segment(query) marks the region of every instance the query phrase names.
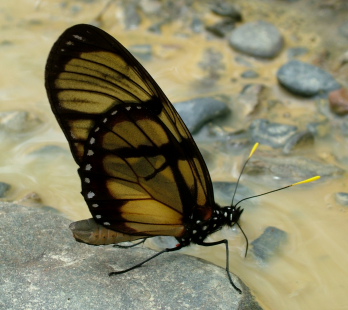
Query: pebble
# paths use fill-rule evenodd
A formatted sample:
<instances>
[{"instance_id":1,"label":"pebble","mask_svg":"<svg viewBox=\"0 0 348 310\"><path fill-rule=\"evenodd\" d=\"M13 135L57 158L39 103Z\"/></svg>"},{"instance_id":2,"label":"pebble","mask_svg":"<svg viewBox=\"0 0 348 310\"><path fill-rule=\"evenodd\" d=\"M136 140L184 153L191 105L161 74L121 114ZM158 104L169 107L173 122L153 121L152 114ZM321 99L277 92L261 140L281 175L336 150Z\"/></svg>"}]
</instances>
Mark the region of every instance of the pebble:
<instances>
[{"instance_id":1,"label":"pebble","mask_svg":"<svg viewBox=\"0 0 348 310\"><path fill-rule=\"evenodd\" d=\"M138 4L137 1L130 0L132 1L128 1L124 6L124 19L125 27L127 30L136 29L140 25L142 20L141 17L138 12L137 7Z\"/></svg>"},{"instance_id":2,"label":"pebble","mask_svg":"<svg viewBox=\"0 0 348 310\"><path fill-rule=\"evenodd\" d=\"M254 112L260 102L260 97L262 92L265 88L265 86L261 84L247 84L243 89L238 97L238 106L242 106L239 108L243 109L243 114L245 115L249 115L253 112Z\"/></svg>"},{"instance_id":3,"label":"pebble","mask_svg":"<svg viewBox=\"0 0 348 310\"><path fill-rule=\"evenodd\" d=\"M348 89L344 88L341 88L330 92L329 96L329 100L330 106L331 111L338 115L346 115L348 112Z\"/></svg>"},{"instance_id":4,"label":"pebble","mask_svg":"<svg viewBox=\"0 0 348 310\"><path fill-rule=\"evenodd\" d=\"M265 119L256 119L251 123L250 128L252 140L253 142L257 142L271 146L274 148L278 148L283 147L289 140L297 131L297 126L275 123L271 122Z\"/></svg>"},{"instance_id":5,"label":"pebble","mask_svg":"<svg viewBox=\"0 0 348 310\"><path fill-rule=\"evenodd\" d=\"M0 198L1 198L5 197L7 192L10 190L11 186L10 184L4 182L0 182Z\"/></svg>"},{"instance_id":6,"label":"pebble","mask_svg":"<svg viewBox=\"0 0 348 310\"><path fill-rule=\"evenodd\" d=\"M284 156L282 157L273 153L260 155L254 154L245 170L245 174L256 175L272 175L277 181L278 186L282 182L281 179L284 179L285 185L293 181L297 181L309 178L319 174L322 177L329 177L341 175L346 171L334 165L325 163L317 160L300 156Z\"/></svg>"},{"instance_id":7,"label":"pebble","mask_svg":"<svg viewBox=\"0 0 348 310\"><path fill-rule=\"evenodd\" d=\"M287 52L287 54L289 59L295 58L297 57L308 53L308 48L304 47L296 47L292 48L289 48Z\"/></svg>"},{"instance_id":8,"label":"pebble","mask_svg":"<svg viewBox=\"0 0 348 310\"><path fill-rule=\"evenodd\" d=\"M344 22L339 28L339 34L346 39L348 39L348 21Z\"/></svg>"},{"instance_id":9,"label":"pebble","mask_svg":"<svg viewBox=\"0 0 348 310\"><path fill-rule=\"evenodd\" d=\"M216 200L222 207L231 205L232 199L235 189L237 183L235 182L231 182L215 181L217 182L213 182L214 194ZM233 201L233 205L235 205L241 200L244 198L252 196L256 194L248 187L240 183L239 182L238 187Z\"/></svg>"},{"instance_id":10,"label":"pebble","mask_svg":"<svg viewBox=\"0 0 348 310\"><path fill-rule=\"evenodd\" d=\"M225 102L219 100L212 97L205 97L201 98L198 98L174 104L175 108L182 118L191 133L193 134L199 131L200 128L206 123L216 118L230 113L229 109Z\"/></svg>"},{"instance_id":11,"label":"pebble","mask_svg":"<svg viewBox=\"0 0 348 310\"><path fill-rule=\"evenodd\" d=\"M348 193L344 192L339 192L335 194L335 198L338 203L344 206L348 206Z\"/></svg>"},{"instance_id":12,"label":"pebble","mask_svg":"<svg viewBox=\"0 0 348 310\"><path fill-rule=\"evenodd\" d=\"M246 70L248 71L244 71L241 75L242 78L247 78L249 79L254 78L258 78L259 76L259 75L256 71L252 70Z\"/></svg>"},{"instance_id":13,"label":"pebble","mask_svg":"<svg viewBox=\"0 0 348 310\"><path fill-rule=\"evenodd\" d=\"M144 61L148 61L152 60L153 56L153 49L152 45L148 44L138 44L134 45L129 46L129 50L135 57Z\"/></svg>"},{"instance_id":14,"label":"pebble","mask_svg":"<svg viewBox=\"0 0 348 310\"><path fill-rule=\"evenodd\" d=\"M283 148L283 152L284 154L288 154L296 147L302 146L303 147L310 147L312 148L314 141L314 135L312 132L308 131L301 131L303 132L298 132L296 133L288 139Z\"/></svg>"},{"instance_id":15,"label":"pebble","mask_svg":"<svg viewBox=\"0 0 348 310\"><path fill-rule=\"evenodd\" d=\"M234 30L230 38L230 45L236 50L251 56L263 58L274 58L279 54L283 47L284 41L282 35L279 31L273 24L263 21L259 21L257 22L250 22L243 25Z\"/></svg>"},{"instance_id":16,"label":"pebble","mask_svg":"<svg viewBox=\"0 0 348 310\"><path fill-rule=\"evenodd\" d=\"M280 84L289 91L295 94L307 97L311 97L317 95L327 96L328 92L337 89L341 87L339 83L334 79L332 75L320 68L316 66L297 60L291 60L280 68L277 73L277 77Z\"/></svg>"},{"instance_id":17,"label":"pebble","mask_svg":"<svg viewBox=\"0 0 348 310\"><path fill-rule=\"evenodd\" d=\"M242 15L238 7L230 3L223 1L225 2L218 2L213 5L211 9L214 13L221 16L228 17L233 20L236 21L241 21L242 19Z\"/></svg>"},{"instance_id":18,"label":"pebble","mask_svg":"<svg viewBox=\"0 0 348 310\"><path fill-rule=\"evenodd\" d=\"M287 242L288 238L288 233L276 227L270 226L265 229L261 236L260 236L251 243L252 247L252 251L255 256L263 262L267 262L271 258L277 253L282 245Z\"/></svg>"},{"instance_id":19,"label":"pebble","mask_svg":"<svg viewBox=\"0 0 348 310\"><path fill-rule=\"evenodd\" d=\"M223 19L223 20L216 23L212 25L208 26L206 26L206 30L217 36L218 37L222 37L220 38L227 36L235 27L235 23L233 20L229 19Z\"/></svg>"}]
</instances>

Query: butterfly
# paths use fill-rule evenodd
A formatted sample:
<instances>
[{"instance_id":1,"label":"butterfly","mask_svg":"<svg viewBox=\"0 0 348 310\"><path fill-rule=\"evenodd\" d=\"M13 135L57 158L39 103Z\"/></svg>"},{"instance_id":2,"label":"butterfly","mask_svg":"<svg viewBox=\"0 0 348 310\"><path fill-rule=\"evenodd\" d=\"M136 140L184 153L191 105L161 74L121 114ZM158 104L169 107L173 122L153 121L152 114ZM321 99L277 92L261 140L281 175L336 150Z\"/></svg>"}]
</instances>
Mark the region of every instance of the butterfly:
<instances>
[{"instance_id":1,"label":"butterfly","mask_svg":"<svg viewBox=\"0 0 348 310\"><path fill-rule=\"evenodd\" d=\"M70 225L76 240L95 245L112 244L157 236L174 236L179 243L176 247L163 250L145 261L124 271L110 273L116 274L128 271L165 252L176 251L193 243L203 246L213 246L224 243L226 249L226 270L230 282L237 291L242 292L233 282L229 272L228 241L205 242L205 238L223 227L237 224L244 209L233 206L221 207L215 202L212 183L207 167L198 148L185 124L173 106L155 81L139 62L114 38L99 28L90 25L80 24L67 29L58 39L50 51L45 70L45 85L52 110L69 143L72 154L79 167L78 172L81 179L82 193L92 215L92 219L75 222Z\"/></svg>"}]
</instances>

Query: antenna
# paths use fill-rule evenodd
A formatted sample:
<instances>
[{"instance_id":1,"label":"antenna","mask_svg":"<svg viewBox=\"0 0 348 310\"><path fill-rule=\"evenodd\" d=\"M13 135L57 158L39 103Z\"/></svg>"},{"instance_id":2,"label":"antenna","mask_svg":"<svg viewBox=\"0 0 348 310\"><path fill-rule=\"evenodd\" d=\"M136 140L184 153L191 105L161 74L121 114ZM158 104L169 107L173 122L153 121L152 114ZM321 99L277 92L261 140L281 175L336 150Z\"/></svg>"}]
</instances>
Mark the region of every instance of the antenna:
<instances>
[{"instance_id":1,"label":"antenna","mask_svg":"<svg viewBox=\"0 0 348 310\"><path fill-rule=\"evenodd\" d=\"M255 143L248 157L243 166L240 174L237 181L235 189L233 195L231 205L232 208L234 199L237 189L237 188L239 184L241 176L242 175L247 163L248 163L248 162L253 155L257 148L258 148L259 144L258 142L256 143Z\"/></svg>"},{"instance_id":2,"label":"antenna","mask_svg":"<svg viewBox=\"0 0 348 310\"><path fill-rule=\"evenodd\" d=\"M238 202L235 206L235 207L243 201L253 198L262 196L268 194L278 191L294 186L298 185L315 181L321 178L320 176L317 176L310 178L293 184L270 191L264 193L249 197L243 199Z\"/></svg>"}]
</instances>

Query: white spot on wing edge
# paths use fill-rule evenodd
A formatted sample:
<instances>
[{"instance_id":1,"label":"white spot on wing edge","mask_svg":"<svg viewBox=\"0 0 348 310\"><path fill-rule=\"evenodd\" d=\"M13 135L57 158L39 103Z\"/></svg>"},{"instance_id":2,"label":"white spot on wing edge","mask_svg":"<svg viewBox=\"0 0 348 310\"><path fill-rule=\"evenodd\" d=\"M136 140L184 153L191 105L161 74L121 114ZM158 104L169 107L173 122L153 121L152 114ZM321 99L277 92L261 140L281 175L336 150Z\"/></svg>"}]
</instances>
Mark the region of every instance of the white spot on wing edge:
<instances>
[{"instance_id":1,"label":"white spot on wing edge","mask_svg":"<svg viewBox=\"0 0 348 310\"><path fill-rule=\"evenodd\" d=\"M101 217L101 215L96 215L95 217L98 219L102 218Z\"/></svg>"},{"instance_id":2,"label":"white spot on wing edge","mask_svg":"<svg viewBox=\"0 0 348 310\"><path fill-rule=\"evenodd\" d=\"M90 192L87 193L87 198L90 199L94 197L95 195L95 193L90 191Z\"/></svg>"},{"instance_id":3,"label":"white spot on wing edge","mask_svg":"<svg viewBox=\"0 0 348 310\"><path fill-rule=\"evenodd\" d=\"M90 144L94 144L95 142L95 138L93 137L91 137L90 142Z\"/></svg>"},{"instance_id":4,"label":"white spot on wing edge","mask_svg":"<svg viewBox=\"0 0 348 310\"><path fill-rule=\"evenodd\" d=\"M88 150L87 152L87 156L91 156L95 154L94 153L93 150Z\"/></svg>"},{"instance_id":5,"label":"white spot on wing edge","mask_svg":"<svg viewBox=\"0 0 348 310\"><path fill-rule=\"evenodd\" d=\"M85 183L90 183L90 179L88 178L86 178L84 179Z\"/></svg>"},{"instance_id":6,"label":"white spot on wing edge","mask_svg":"<svg viewBox=\"0 0 348 310\"><path fill-rule=\"evenodd\" d=\"M92 204L92 207L96 208L100 206L97 204Z\"/></svg>"},{"instance_id":7,"label":"white spot on wing edge","mask_svg":"<svg viewBox=\"0 0 348 310\"><path fill-rule=\"evenodd\" d=\"M111 224L108 222L104 222L103 225L108 226Z\"/></svg>"},{"instance_id":8,"label":"white spot on wing edge","mask_svg":"<svg viewBox=\"0 0 348 310\"><path fill-rule=\"evenodd\" d=\"M92 168L91 164L87 164L85 168L86 171L90 171Z\"/></svg>"},{"instance_id":9,"label":"white spot on wing edge","mask_svg":"<svg viewBox=\"0 0 348 310\"><path fill-rule=\"evenodd\" d=\"M125 110L129 111L131 108L131 106L129 106L125 108L127 109Z\"/></svg>"},{"instance_id":10,"label":"white spot on wing edge","mask_svg":"<svg viewBox=\"0 0 348 310\"><path fill-rule=\"evenodd\" d=\"M81 41L86 41L84 40L86 39L81 36L77 35L73 35L74 38Z\"/></svg>"}]
</instances>

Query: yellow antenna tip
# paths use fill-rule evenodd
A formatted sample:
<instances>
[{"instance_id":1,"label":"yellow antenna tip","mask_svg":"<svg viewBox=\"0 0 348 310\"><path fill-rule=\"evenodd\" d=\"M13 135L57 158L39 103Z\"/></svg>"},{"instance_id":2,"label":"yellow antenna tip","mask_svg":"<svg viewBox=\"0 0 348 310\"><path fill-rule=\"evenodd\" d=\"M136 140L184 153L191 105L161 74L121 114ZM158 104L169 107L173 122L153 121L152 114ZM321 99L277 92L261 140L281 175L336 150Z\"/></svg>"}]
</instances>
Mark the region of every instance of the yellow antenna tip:
<instances>
[{"instance_id":1,"label":"yellow antenna tip","mask_svg":"<svg viewBox=\"0 0 348 310\"><path fill-rule=\"evenodd\" d=\"M290 186L293 186L298 185L311 182L315 181L321 178L320 176L316 176L311 178L295 183Z\"/></svg>"},{"instance_id":2,"label":"yellow antenna tip","mask_svg":"<svg viewBox=\"0 0 348 310\"><path fill-rule=\"evenodd\" d=\"M248 159L251 158L254 153L258 147L259 145L258 141L257 143L255 143L249 155Z\"/></svg>"}]
</instances>

